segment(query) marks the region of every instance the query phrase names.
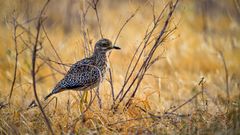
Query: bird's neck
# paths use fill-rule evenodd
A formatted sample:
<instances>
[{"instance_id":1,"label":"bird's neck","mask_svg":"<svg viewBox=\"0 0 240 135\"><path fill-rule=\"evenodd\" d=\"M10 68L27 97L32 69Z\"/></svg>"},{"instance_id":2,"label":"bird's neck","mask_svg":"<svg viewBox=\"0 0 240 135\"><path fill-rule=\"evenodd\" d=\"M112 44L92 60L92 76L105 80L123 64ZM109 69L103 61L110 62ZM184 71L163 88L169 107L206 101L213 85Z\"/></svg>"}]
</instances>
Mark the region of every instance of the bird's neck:
<instances>
[{"instance_id":1,"label":"bird's neck","mask_svg":"<svg viewBox=\"0 0 240 135\"><path fill-rule=\"evenodd\" d=\"M101 62L99 63L106 62L108 62L107 53L108 52L95 52L94 51L93 56L96 60L97 63ZM103 63L105 64L107 63Z\"/></svg>"},{"instance_id":2,"label":"bird's neck","mask_svg":"<svg viewBox=\"0 0 240 135\"><path fill-rule=\"evenodd\" d=\"M94 52L93 56L91 56L95 59L94 64L94 65L98 67L98 68L101 72L102 73L102 77L104 77L107 70L107 68L109 68L108 60L108 56L106 52Z\"/></svg>"}]
</instances>

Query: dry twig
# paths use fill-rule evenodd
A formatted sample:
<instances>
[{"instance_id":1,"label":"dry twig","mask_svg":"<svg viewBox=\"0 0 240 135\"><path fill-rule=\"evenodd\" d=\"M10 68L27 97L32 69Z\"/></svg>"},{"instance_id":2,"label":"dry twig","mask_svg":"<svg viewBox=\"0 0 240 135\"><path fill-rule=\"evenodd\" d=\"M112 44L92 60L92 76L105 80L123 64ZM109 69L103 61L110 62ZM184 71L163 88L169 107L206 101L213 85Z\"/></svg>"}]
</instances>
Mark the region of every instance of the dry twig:
<instances>
[{"instance_id":1,"label":"dry twig","mask_svg":"<svg viewBox=\"0 0 240 135\"><path fill-rule=\"evenodd\" d=\"M99 3L99 0L92 0L92 2L89 2L89 6L90 4L91 6L95 12L97 18L98 26L101 37L102 39L103 37L103 35L101 26L99 17L98 8L97 7Z\"/></svg>"},{"instance_id":2,"label":"dry twig","mask_svg":"<svg viewBox=\"0 0 240 135\"><path fill-rule=\"evenodd\" d=\"M219 50L218 52L220 56L223 63L225 73L225 77L226 89L225 88L226 91L228 104L230 102L230 98L229 87L229 83L228 79L229 81L228 69L226 63L225 58L222 51Z\"/></svg>"},{"instance_id":3,"label":"dry twig","mask_svg":"<svg viewBox=\"0 0 240 135\"><path fill-rule=\"evenodd\" d=\"M154 25L150 31L147 29L145 36L143 40L139 45L137 49L135 51L133 56L127 69L127 71L125 75L124 83L116 98L114 99L117 100L118 98L120 103L129 91L131 89L126 90L124 94L123 95L124 90L133 74L136 69L138 64L139 64L140 58L142 57L143 53L147 46L147 45L151 43L150 39L152 36L155 29L156 29L161 17L162 17L163 12L164 12L167 7L167 4L163 9L159 16L157 20L154 17ZM140 51L140 53L138 56L136 61L134 65L133 66L132 70L130 71L131 66L132 68L133 61L139 51ZM134 84L135 81L133 80L129 87ZM142 49L140 50L140 47L143 45ZM137 75L135 78L137 79ZM129 76L128 74L129 72Z\"/></svg>"},{"instance_id":4,"label":"dry twig","mask_svg":"<svg viewBox=\"0 0 240 135\"><path fill-rule=\"evenodd\" d=\"M132 20L138 11L139 11L140 7L138 7L132 15L128 18L127 19L121 27L117 34L117 35L113 43L115 45L122 31L125 27L131 20L131 18ZM108 71L109 71L109 75L110 79L109 82L111 87L111 91L113 103L113 107L115 104L115 100L116 102L114 91L113 81L113 77L112 72L113 68L109 68ZM109 57L111 53L110 51L109 55Z\"/></svg>"},{"instance_id":5,"label":"dry twig","mask_svg":"<svg viewBox=\"0 0 240 135\"><path fill-rule=\"evenodd\" d=\"M147 70L149 69L149 67L159 59L158 57L152 60L154 54L159 46L162 44L169 34L173 32L173 30L170 30L170 32L167 31L168 26L173 13L174 12L179 0L175 0L177 1L172 5L172 3L169 4L165 6L158 17L153 19L153 24L154 24L151 30L146 32L143 42L139 45L140 47L142 43L144 43L136 62L135 63L135 64L129 75L125 81L122 88L118 94L115 100L120 99L114 108L117 109L119 105L127 95L134 86L136 86L135 87L132 93L124 106L128 108L130 105L133 98L134 98ZM143 53L146 49L147 47L150 43L149 42L154 40L150 40L151 38L155 39L155 41L150 50L146 58L142 64L141 64L135 77L134 76L131 82L129 82L129 81L135 70ZM154 34L155 29L156 29L159 24L159 23L162 18L164 12L167 6L171 7L170 8L170 10L166 19L164 23L163 27L159 33L158 36L154 37L152 37ZM125 92L124 91L125 87L129 83L130 83L128 87L129 88L126 88ZM135 56L138 51L138 49L137 49L133 57L135 57ZM132 64L133 59L132 57L132 61L129 63ZM123 92L124 92L124 93L121 97L120 96ZM130 65L129 68L131 67Z\"/></svg>"},{"instance_id":6,"label":"dry twig","mask_svg":"<svg viewBox=\"0 0 240 135\"><path fill-rule=\"evenodd\" d=\"M45 121L48 128L51 133L51 134L55 134L54 133L49 120L45 113L43 108L41 104L37 94L36 83L36 59L37 51L39 51L38 47L39 43L39 39L41 27L43 22L43 20L42 16L47 6L50 1L51 0L47 0L43 7L41 11L37 22L37 26L36 28L37 32L34 45L33 44L32 57L32 68L31 72L32 78L32 82L34 94L36 100L39 108L43 116Z\"/></svg>"},{"instance_id":7,"label":"dry twig","mask_svg":"<svg viewBox=\"0 0 240 135\"><path fill-rule=\"evenodd\" d=\"M17 19L14 15L13 19L13 23L12 21L13 25L13 36L15 51L15 59L14 70L13 79L11 87L9 96L8 103L10 106L10 102L12 95L13 91L16 80L17 75L18 61L18 54L19 56L17 41L17 31L18 25L16 19Z\"/></svg>"}]
</instances>

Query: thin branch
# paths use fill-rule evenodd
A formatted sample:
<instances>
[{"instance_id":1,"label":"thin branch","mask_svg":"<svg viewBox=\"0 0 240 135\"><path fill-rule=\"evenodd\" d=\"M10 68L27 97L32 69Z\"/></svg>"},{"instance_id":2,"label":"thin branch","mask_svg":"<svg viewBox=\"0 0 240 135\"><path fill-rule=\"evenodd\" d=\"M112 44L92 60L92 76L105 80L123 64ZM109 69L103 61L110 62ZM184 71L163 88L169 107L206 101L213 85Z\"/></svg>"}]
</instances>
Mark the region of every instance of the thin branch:
<instances>
[{"instance_id":1,"label":"thin branch","mask_svg":"<svg viewBox=\"0 0 240 135\"><path fill-rule=\"evenodd\" d=\"M63 62L55 48L52 43L48 35L46 30L45 29L44 25L42 25L43 31L46 36L48 41L49 41L50 44L52 49L53 49L55 54L56 54L57 57L60 62L60 63L64 63ZM62 66L64 69L66 73L67 71L66 67L62 65Z\"/></svg>"},{"instance_id":2,"label":"thin branch","mask_svg":"<svg viewBox=\"0 0 240 135\"><path fill-rule=\"evenodd\" d=\"M109 82L111 87L111 91L113 103L113 107L115 104L115 96L113 82L113 78L111 70L111 68L107 69L109 70L109 75L110 79Z\"/></svg>"},{"instance_id":3,"label":"thin branch","mask_svg":"<svg viewBox=\"0 0 240 135\"><path fill-rule=\"evenodd\" d=\"M156 49L160 46L164 39L163 36L164 35L169 24L170 18L171 20L172 15L175 10L179 0L175 0L177 1L173 4L175 5L170 4L170 10L168 14L168 16L160 33L153 46L153 47L149 53L147 58L143 64L141 68L139 71L141 74L141 70L143 66L143 68L142 73L140 77L139 78L138 82L132 94L127 102L125 106L128 107L130 106L130 103L135 95L142 80L146 71L147 71L147 68L153 56L153 53L154 55ZM127 88L129 89L132 87Z\"/></svg>"},{"instance_id":4,"label":"thin branch","mask_svg":"<svg viewBox=\"0 0 240 135\"><path fill-rule=\"evenodd\" d=\"M173 13L174 12L178 2L178 0L176 0L176 1L173 6L171 3L166 5L160 13L160 14L157 19L154 16L154 25L151 31L146 34L144 39L145 41L144 45L138 57L137 61L134 66L122 88L119 93L120 94L120 92L123 92L124 88L127 84L135 69L138 64L139 60L143 53L149 43L150 38L151 38L154 31L158 25L167 6L169 5L170 9L170 10L166 19L163 27L159 34L156 38L155 42L149 52L147 57L146 58L138 71L136 76L134 77L132 81L123 95L119 100L119 101L115 107L115 109L117 109L119 105L123 100L127 94L131 89L137 80L137 83L133 92L127 102L125 106L129 108L130 102L135 95L141 83L146 72L149 68L149 63L151 66L151 60L156 50L161 44L164 40L166 36L165 37L163 36L167 34L166 33L168 25ZM119 96L119 95L117 96L118 98Z\"/></svg>"},{"instance_id":5,"label":"thin branch","mask_svg":"<svg viewBox=\"0 0 240 135\"><path fill-rule=\"evenodd\" d=\"M38 78L36 81L37 82L41 81L47 78L55 75L55 73L50 73L52 74L48 74L44 76Z\"/></svg>"},{"instance_id":6,"label":"thin branch","mask_svg":"<svg viewBox=\"0 0 240 135\"><path fill-rule=\"evenodd\" d=\"M218 52L220 55L221 59L223 63L225 73L225 77L226 89L225 88L226 92L228 101L229 104L230 100L229 85L229 80L228 82L229 78L228 80L229 76L228 69L227 67L225 58L222 51L219 50Z\"/></svg>"},{"instance_id":7,"label":"thin branch","mask_svg":"<svg viewBox=\"0 0 240 135\"><path fill-rule=\"evenodd\" d=\"M239 16L240 14L240 1L238 0L233 0L234 2L235 7L238 14Z\"/></svg>"},{"instance_id":8,"label":"thin branch","mask_svg":"<svg viewBox=\"0 0 240 135\"><path fill-rule=\"evenodd\" d=\"M57 97L53 97L53 98L49 100L45 106L42 108L45 109L55 98L55 102L54 113L52 114L55 114L57 107L58 100Z\"/></svg>"},{"instance_id":9,"label":"thin branch","mask_svg":"<svg viewBox=\"0 0 240 135\"><path fill-rule=\"evenodd\" d=\"M82 36L83 34L83 38L84 42L83 40L84 53L85 57L89 57L91 54L93 50L92 46L90 42L91 42L89 38L89 34L86 26L86 17L89 10L91 6L92 5L88 4L85 10L85 1L83 1L83 7L80 13L80 24L81 22L80 27L81 25L80 29Z\"/></svg>"},{"instance_id":10,"label":"thin branch","mask_svg":"<svg viewBox=\"0 0 240 135\"><path fill-rule=\"evenodd\" d=\"M128 67L127 71L125 75L124 83L122 87L115 100L117 100L123 92L125 87L128 83L128 82L132 76L139 63L141 56L142 58L143 53L146 48L148 44L149 44L154 40L150 41L150 39L152 36L160 21L168 5L168 3L162 10L157 19L155 17L153 20L153 26L149 32L149 26L148 29L147 28L146 33L144 37L142 42L140 43L133 56ZM144 44L142 49L140 50L140 54L139 54L137 59L129 75L128 74L133 63L133 61L140 48L142 44ZM130 90L131 89L127 89L123 95L121 97L119 101L120 103L123 100L126 95ZM134 84L136 80L139 75L141 68L138 73L135 77L132 82L129 86L130 87Z\"/></svg>"},{"instance_id":11,"label":"thin branch","mask_svg":"<svg viewBox=\"0 0 240 135\"><path fill-rule=\"evenodd\" d=\"M36 62L36 57L38 49L37 46L38 48L39 40L40 32L42 24L43 18L42 20L42 16L47 6L50 1L51 0L47 0L42 9L40 12L39 18L38 19L37 26L36 31L37 29L37 34L35 40L35 42L33 46L32 59L32 68L31 72L32 76L32 82L34 94L36 100L39 108L44 118L46 124L48 128L52 135L54 135L54 132L53 131L49 120L45 113L43 108L41 104L37 94L36 83L36 76L35 72L36 68L35 70Z\"/></svg>"},{"instance_id":12,"label":"thin branch","mask_svg":"<svg viewBox=\"0 0 240 135\"><path fill-rule=\"evenodd\" d=\"M98 26L101 37L102 39L103 37L103 35L101 26L99 17L98 8L97 7L99 3L99 0L92 0L92 3L89 2L89 3L94 10L97 18Z\"/></svg>"},{"instance_id":13,"label":"thin branch","mask_svg":"<svg viewBox=\"0 0 240 135\"><path fill-rule=\"evenodd\" d=\"M68 66L66 67L71 67L72 64L68 64L60 62L58 62L46 57L46 58L43 57L38 55L37 58L38 58L44 61L48 61L55 64L61 65L65 67Z\"/></svg>"},{"instance_id":14,"label":"thin branch","mask_svg":"<svg viewBox=\"0 0 240 135\"><path fill-rule=\"evenodd\" d=\"M124 28L128 23L128 21L129 23L131 19L135 16L138 11L139 11L140 7L138 7L135 11L125 22L120 29L113 43L115 45L121 33Z\"/></svg>"},{"instance_id":15,"label":"thin branch","mask_svg":"<svg viewBox=\"0 0 240 135\"><path fill-rule=\"evenodd\" d=\"M108 124L108 126L112 126L118 124L124 123L132 121L136 121L148 119L149 119L153 118L151 117L147 116L149 117L145 117L133 118L129 119L120 121L116 121L118 122Z\"/></svg>"},{"instance_id":16,"label":"thin branch","mask_svg":"<svg viewBox=\"0 0 240 135\"><path fill-rule=\"evenodd\" d=\"M150 38L155 34L153 33L154 31L157 27L159 23L162 18L163 14L168 6L168 3L163 9L157 19L154 16L153 21L153 25L154 25L150 31L149 32L149 27L147 28L145 36L143 40L139 45L134 54L128 67L125 77L124 81L126 84L131 77L133 73L133 72L137 66L142 55L148 44L149 44L153 41L154 37L151 42L150 40L149 42ZM140 47L143 43L144 41L144 46L141 51L133 68L131 71L129 76L127 77L128 74L133 61L136 55L139 50Z\"/></svg>"},{"instance_id":17,"label":"thin branch","mask_svg":"<svg viewBox=\"0 0 240 135\"><path fill-rule=\"evenodd\" d=\"M99 84L97 88L96 87L96 92L95 93L98 99L99 108L102 109L102 102L99 91Z\"/></svg>"},{"instance_id":18,"label":"thin branch","mask_svg":"<svg viewBox=\"0 0 240 135\"><path fill-rule=\"evenodd\" d=\"M46 60L44 61L44 59L42 59L50 68L55 71L61 74L61 75L65 75L66 73L61 71L53 66L52 67L51 63Z\"/></svg>"},{"instance_id":19,"label":"thin branch","mask_svg":"<svg viewBox=\"0 0 240 135\"><path fill-rule=\"evenodd\" d=\"M173 112L175 112L184 106L189 103L199 95L206 92L204 88L204 84L205 82L203 77L198 84L199 85L201 86L201 91L197 92L196 94L186 101L177 107L173 106L166 110L163 114L164 115L156 115L152 113L151 113L148 111L139 106L135 106L137 107L141 109L141 110L149 115L154 118L161 119L170 114L173 115L175 115L179 117L184 117L189 116L189 114L185 115L181 114L180 115Z\"/></svg>"},{"instance_id":20,"label":"thin branch","mask_svg":"<svg viewBox=\"0 0 240 135\"><path fill-rule=\"evenodd\" d=\"M199 95L204 93L205 92L204 89L204 85L205 81L204 77L202 77L198 84L199 85L201 86L201 91L198 92L193 96L182 104L177 107L171 111L169 112L166 111L165 113L173 113L180 109L182 107L190 102L194 99Z\"/></svg>"},{"instance_id":21,"label":"thin branch","mask_svg":"<svg viewBox=\"0 0 240 135\"><path fill-rule=\"evenodd\" d=\"M46 63L43 62L37 66L35 72L36 75L44 65Z\"/></svg>"},{"instance_id":22,"label":"thin branch","mask_svg":"<svg viewBox=\"0 0 240 135\"><path fill-rule=\"evenodd\" d=\"M124 83L121 89L115 99L116 100L118 99L123 92L125 87L128 83L128 82L133 74L135 69L136 69L137 66L139 61L140 61L140 59L143 53L145 48L146 48L146 44L145 44L140 53L135 63L135 64L130 73L129 76L127 76L130 70L131 64L132 66L133 61L139 50L144 40L139 44L139 45L134 53L134 54L127 69L127 71L125 75L124 82ZM145 43L147 43L151 36L149 36L148 35L147 33L144 38L144 39L146 38L147 38L146 40ZM155 26L154 26L150 34L149 35L151 35L153 32L155 28ZM121 98L125 96L123 94ZM120 103L121 101L123 99L120 99ZM148 39L147 37L147 35L148 37Z\"/></svg>"},{"instance_id":23,"label":"thin branch","mask_svg":"<svg viewBox=\"0 0 240 135\"><path fill-rule=\"evenodd\" d=\"M129 23L127 22L131 22L129 21L135 16L138 11L139 11L140 7L138 7L132 15L127 19L118 32L118 33L115 39L113 44L115 45L118 39L118 38L120 35L125 26ZM110 68L109 67L109 71L108 69L110 78L109 84L110 82L112 96L113 102L113 107L115 104L115 99L116 101L114 91L113 81L112 70L114 69ZM111 53L110 51L108 58L109 57Z\"/></svg>"},{"instance_id":24,"label":"thin branch","mask_svg":"<svg viewBox=\"0 0 240 135\"><path fill-rule=\"evenodd\" d=\"M51 69L63 75L65 75L65 73L57 69L53 66L52 67L51 63L55 63L56 64L65 66L70 67L71 65L72 64L68 64L57 62L46 57L45 59L45 56L42 56L39 54L35 57L38 58L45 62ZM24 40L20 35L20 38L23 43L26 47L26 49L30 49L32 51L34 50L27 44L34 44L32 43L28 43L25 41ZM31 31L30 31L27 33L32 35ZM22 26L23 29L26 29L24 28L26 27ZM35 39L35 36L31 36L34 37Z\"/></svg>"},{"instance_id":25,"label":"thin branch","mask_svg":"<svg viewBox=\"0 0 240 135\"><path fill-rule=\"evenodd\" d=\"M189 99L182 104L177 107L168 113L173 113L180 109L181 108L185 105L192 101L194 99L199 95L202 94L202 91L200 91L197 93Z\"/></svg>"},{"instance_id":26,"label":"thin branch","mask_svg":"<svg viewBox=\"0 0 240 135\"><path fill-rule=\"evenodd\" d=\"M13 36L15 51L15 59L14 70L13 79L11 87L9 96L8 103L10 106L10 102L12 95L13 91L16 80L17 73L18 63L18 54L19 56L17 41L17 30L18 26L16 22L16 18L14 15L13 19L13 23L12 21L13 25L13 29L14 27L13 32Z\"/></svg>"}]
</instances>

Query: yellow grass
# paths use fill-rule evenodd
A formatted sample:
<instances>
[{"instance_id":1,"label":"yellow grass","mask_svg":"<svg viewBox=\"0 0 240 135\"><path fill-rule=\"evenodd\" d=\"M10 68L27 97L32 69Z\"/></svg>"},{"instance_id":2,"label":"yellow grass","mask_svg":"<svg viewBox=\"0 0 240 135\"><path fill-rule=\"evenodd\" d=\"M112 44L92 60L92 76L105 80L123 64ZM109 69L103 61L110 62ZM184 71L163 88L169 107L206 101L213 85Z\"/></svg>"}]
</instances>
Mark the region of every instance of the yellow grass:
<instances>
[{"instance_id":1,"label":"yellow grass","mask_svg":"<svg viewBox=\"0 0 240 135\"><path fill-rule=\"evenodd\" d=\"M97 97L89 110L83 113L85 106L77 91L67 91L57 94L57 108L54 100L44 109L56 134L64 133L89 134L183 134L240 134L240 66L240 28L239 18L240 10L233 1L213 0L213 5L209 5L207 10L201 11L201 4L204 4L204 0L197 2L193 0L185 0L180 2L170 22L170 28L177 26L176 30L168 38L158 50L157 53L162 54L162 58L151 67L140 86L130 108L125 111L121 105L116 113L111 110L112 100L109 82L104 80L100 87L100 92L103 108L99 109ZM28 49L19 55L16 83L14 88L10 106L3 104L7 104L13 77L15 58L12 24L8 22L12 17L14 8L18 17L18 21L22 23L27 19L27 12L31 18L37 16L43 5L44 1L26 1L16 0L2 1L0 3L0 87L0 102L2 107L0 111L0 134L50 134L38 107L27 110L28 105L34 99L31 74L31 50ZM117 42L122 49L111 53L110 59L113 70L113 75L115 94L122 87L126 70L134 51L142 40L147 29L152 20L152 9L151 4L155 3L155 13L158 14L168 2L167 0L161 1L113 0L101 0L98 8L102 30L105 37L114 40L120 28L131 15L140 7L134 18L124 28ZM81 30L79 14L86 9L87 1L70 1L74 4L70 5L71 17L67 14L69 2L65 1L51 0L47 8L45 26L47 32L50 39L64 63L72 64L84 57L84 40ZM41 80L37 82L37 92L43 105L47 104L42 100L63 76L50 68L47 64L44 64L36 77ZM89 37L93 45L100 37L99 30L95 14L91 6L86 18ZM46 37L43 40L43 49L38 53L58 62L58 60ZM178 107L197 93L203 89L206 93L197 96L172 114L162 114L170 108ZM218 51L223 53L227 68L230 97L229 104L226 93L226 79L223 61ZM35 34L36 20L27 25ZM54 67L64 73L67 73L62 66L52 63ZM25 47L21 39L17 39L19 51ZM159 28L161 29L167 14L166 12ZM204 77L203 88L198 83ZM41 60L37 58L37 65L42 64ZM27 36L24 32L23 39L27 40ZM24 30L18 29L17 33L19 34ZM203 31L206 26L208 31ZM26 9L29 2L29 10ZM87 103L90 97L88 93ZM42 31L41 37L45 36ZM161 120L157 116L162 116Z\"/></svg>"}]
</instances>

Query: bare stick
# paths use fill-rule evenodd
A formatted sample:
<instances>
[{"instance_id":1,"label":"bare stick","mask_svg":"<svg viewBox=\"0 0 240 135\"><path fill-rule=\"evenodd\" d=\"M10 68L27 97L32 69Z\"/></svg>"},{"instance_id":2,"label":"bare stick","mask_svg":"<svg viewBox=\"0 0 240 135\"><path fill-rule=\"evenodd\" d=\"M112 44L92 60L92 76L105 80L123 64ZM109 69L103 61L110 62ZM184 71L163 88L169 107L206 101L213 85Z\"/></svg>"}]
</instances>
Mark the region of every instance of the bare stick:
<instances>
[{"instance_id":1,"label":"bare stick","mask_svg":"<svg viewBox=\"0 0 240 135\"><path fill-rule=\"evenodd\" d=\"M151 43L150 39L152 36L154 31L157 27L161 19L164 12L168 5L167 3L163 9L157 19L155 17L153 21L154 26L152 27L150 31L149 30L149 26L148 28L142 42L140 43L133 56L128 67L127 71L125 75L124 83L122 87L115 100L117 100L120 96L121 95L122 95L119 101L120 103L123 100L126 95L130 90L131 89L127 89L123 95L121 94L123 93L125 87L128 83L139 63L141 56L142 58L143 53L147 46L147 45ZM138 52L139 50L140 52L140 54L139 54L135 63L133 66L132 70L130 72L130 69L133 63L133 61L136 56ZM135 77L135 78L131 83L129 87L130 87L134 84L136 80L139 75L141 68L138 73ZM142 46L143 43L143 46L141 50L140 49L141 45ZM127 74L130 73L129 75Z\"/></svg>"},{"instance_id":2,"label":"bare stick","mask_svg":"<svg viewBox=\"0 0 240 135\"><path fill-rule=\"evenodd\" d=\"M101 37L102 39L103 37L103 35L101 26L98 12L98 8L97 7L99 3L99 0L92 0L92 3L89 2L89 3L94 10L96 15L98 24L99 30Z\"/></svg>"},{"instance_id":3,"label":"bare stick","mask_svg":"<svg viewBox=\"0 0 240 135\"><path fill-rule=\"evenodd\" d=\"M199 85L201 86L201 91L197 92L194 96L189 99L182 104L177 107L171 111L169 112L166 111L165 113L173 113L180 109L182 107L190 102L194 99L199 95L202 94L202 96L204 92L205 94L204 88L204 84L205 82L204 77L202 77L198 84Z\"/></svg>"},{"instance_id":4,"label":"bare stick","mask_svg":"<svg viewBox=\"0 0 240 135\"><path fill-rule=\"evenodd\" d=\"M99 88L99 84L97 88L96 87L96 92L95 93L98 99L99 108L102 109L102 101L100 97Z\"/></svg>"},{"instance_id":5,"label":"bare stick","mask_svg":"<svg viewBox=\"0 0 240 135\"><path fill-rule=\"evenodd\" d=\"M115 45L118 39L118 38L120 35L125 26L129 23L127 22L131 22L129 21L135 16L137 12L140 8L139 6L135 11L125 22L120 29L115 39L113 44ZM112 71L110 67L109 69L108 72L109 70L110 81L109 81L111 88L112 97L113 103L113 107L115 104L115 97L114 90L113 81L112 72L113 68ZM110 51L109 55L109 57L111 53Z\"/></svg>"},{"instance_id":6,"label":"bare stick","mask_svg":"<svg viewBox=\"0 0 240 135\"><path fill-rule=\"evenodd\" d=\"M90 91L90 100L86 107L86 109L81 113L85 113L87 110L88 112L88 110L91 106L95 99L97 95L96 92L94 98L92 95L92 91Z\"/></svg>"},{"instance_id":7,"label":"bare stick","mask_svg":"<svg viewBox=\"0 0 240 135\"><path fill-rule=\"evenodd\" d=\"M240 1L238 0L234 0L234 4L237 12L238 12L239 15L240 13Z\"/></svg>"},{"instance_id":8,"label":"bare stick","mask_svg":"<svg viewBox=\"0 0 240 135\"><path fill-rule=\"evenodd\" d=\"M138 121L146 119L150 119L153 117L149 116L151 117L145 117L133 118L125 120L117 121L118 122L108 124L108 126L112 126L118 124L124 123L132 121Z\"/></svg>"},{"instance_id":9,"label":"bare stick","mask_svg":"<svg viewBox=\"0 0 240 135\"><path fill-rule=\"evenodd\" d=\"M131 101L135 95L142 80L146 71L147 71L148 66L151 61L152 58L155 51L159 45L163 42L164 38L163 36L166 31L167 28L169 24L170 18L171 20L172 15L175 10L179 0L175 0L177 1L172 6L170 3L170 10L168 14L168 16L161 31L154 44L153 47L150 51L147 58L143 64L142 66L143 68L142 72L143 72L140 77L136 86L132 94L127 102L125 106L128 107L129 107ZM127 88L130 89L130 88L131 87Z\"/></svg>"},{"instance_id":10,"label":"bare stick","mask_svg":"<svg viewBox=\"0 0 240 135\"><path fill-rule=\"evenodd\" d=\"M60 62L58 62L46 57L45 59L43 56L39 55L36 57L46 62L47 63L46 61L48 61L55 64L61 65L65 67L68 66L66 67L71 67L72 64L68 64Z\"/></svg>"},{"instance_id":11,"label":"bare stick","mask_svg":"<svg viewBox=\"0 0 240 135\"><path fill-rule=\"evenodd\" d=\"M225 76L226 90L225 88L228 100L228 104L230 100L229 86L229 84L228 77L229 79L228 71L226 63L225 58L222 51L219 50L218 52L220 55L221 59L222 59L225 72Z\"/></svg>"},{"instance_id":12,"label":"bare stick","mask_svg":"<svg viewBox=\"0 0 240 135\"><path fill-rule=\"evenodd\" d=\"M39 36L42 23L43 19L42 21L42 16L47 6L50 1L51 0L47 0L42 9L39 16L37 26L37 33L34 45L33 44L32 60L32 70L31 72L32 76L32 80L34 95L37 102L39 108L44 118L46 124L48 128L52 135L54 135L54 133L51 126L50 122L46 115L42 106L38 97L36 87L36 78L35 73L36 59L37 51L38 51L37 47L39 43Z\"/></svg>"},{"instance_id":13,"label":"bare stick","mask_svg":"<svg viewBox=\"0 0 240 135\"><path fill-rule=\"evenodd\" d=\"M169 112L171 113L175 112L185 105L192 101L194 99L199 95L202 94L202 91L200 91L197 93L192 97L186 101L182 104L177 107L171 111Z\"/></svg>"},{"instance_id":14,"label":"bare stick","mask_svg":"<svg viewBox=\"0 0 240 135\"><path fill-rule=\"evenodd\" d=\"M10 102L12 95L13 91L16 80L17 71L18 57L19 54L17 44L17 35L16 37L17 33L16 35L18 25L17 25L16 21L16 17L14 15L13 19L13 23L12 21L13 25L13 29L14 27L13 32L13 36L15 51L15 59L14 70L13 79L11 87L9 96L8 103L10 106Z\"/></svg>"},{"instance_id":15,"label":"bare stick","mask_svg":"<svg viewBox=\"0 0 240 135\"><path fill-rule=\"evenodd\" d=\"M109 70L109 74L110 78L109 82L111 87L111 91L113 103L114 106L115 104L115 96L113 84L113 79L112 75L111 68L107 69Z\"/></svg>"},{"instance_id":16,"label":"bare stick","mask_svg":"<svg viewBox=\"0 0 240 135\"><path fill-rule=\"evenodd\" d=\"M44 25L42 25L43 31L47 38L50 44L52 49L53 49L55 54L56 54L57 57L60 62L60 63L64 63L63 62L55 48L52 43L45 29ZM64 69L66 73L67 71L66 67L62 65L62 66Z\"/></svg>"},{"instance_id":17,"label":"bare stick","mask_svg":"<svg viewBox=\"0 0 240 135\"><path fill-rule=\"evenodd\" d=\"M81 13L80 16L81 28L80 26L81 30L80 28L81 33L83 36L84 43L83 41L84 53L85 57L89 57L93 50L92 46L91 46L89 37L86 25L86 16L88 12L91 5L89 3L86 8L85 10L85 1L83 1L83 8L81 12L79 13Z\"/></svg>"},{"instance_id":18,"label":"bare stick","mask_svg":"<svg viewBox=\"0 0 240 135\"><path fill-rule=\"evenodd\" d=\"M162 56L160 55L155 58L156 59L151 60L154 53L157 48L160 44L161 43L165 40L168 35L176 29L171 30L168 34L167 32L165 35L165 37L164 35L159 43L158 42L157 44L158 40L156 41L147 58L142 65L138 73L129 87L126 91L121 99L121 102L126 95L128 91L129 92L131 87L132 87L134 83L138 78L138 81L133 93L132 93L131 97L128 101L126 105L128 108L130 104L130 102L135 95L141 82L142 81L144 76L145 76L146 71ZM162 31L161 31L161 33L166 33ZM160 39L159 36L158 38Z\"/></svg>"},{"instance_id":19,"label":"bare stick","mask_svg":"<svg viewBox=\"0 0 240 135\"><path fill-rule=\"evenodd\" d=\"M120 29L115 39L113 44L115 45L121 33L124 28L128 23L129 21L130 23L130 21L136 14L140 8L139 6L135 11L125 22Z\"/></svg>"},{"instance_id":20,"label":"bare stick","mask_svg":"<svg viewBox=\"0 0 240 135\"><path fill-rule=\"evenodd\" d=\"M173 12L174 12L176 7L179 0L176 0L176 1L173 6L172 3L168 4L170 8L170 10L166 19L163 27L159 33L157 37L154 37L155 41L149 52L147 57L146 58L138 71L137 75L134 77L132 81L123 95L119 100L119 101L115 107L116 110L121 101L122 102L125 97L130 91L133 86L137 80L137 84L135 86L134 90L130 96L130 97L125 105L127 107L129 107L130 104L138 89L138 88L140 85L146 72L155 60L156 59L152 60L152 58L156 50L166 38L169 33L166 34L168 25L169 25L169 22L172 17ZM138 58L139 60L141 56L143 51L144 51L149 43L149 41L152 36L154 30L155 30L159 23L162 17L162 15L166 7L165 7L160 14L157 19L154 16L154 25L150 33L147 33L145 37L146 37L146 40L139 56ZM133 73L135 69L135 67L138 63L138 59L133 69L128 77L127 82L124 83L123 88L119 91L122 92L128 81Z\"/></svg>"}]
</instances>

